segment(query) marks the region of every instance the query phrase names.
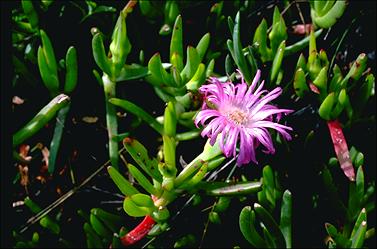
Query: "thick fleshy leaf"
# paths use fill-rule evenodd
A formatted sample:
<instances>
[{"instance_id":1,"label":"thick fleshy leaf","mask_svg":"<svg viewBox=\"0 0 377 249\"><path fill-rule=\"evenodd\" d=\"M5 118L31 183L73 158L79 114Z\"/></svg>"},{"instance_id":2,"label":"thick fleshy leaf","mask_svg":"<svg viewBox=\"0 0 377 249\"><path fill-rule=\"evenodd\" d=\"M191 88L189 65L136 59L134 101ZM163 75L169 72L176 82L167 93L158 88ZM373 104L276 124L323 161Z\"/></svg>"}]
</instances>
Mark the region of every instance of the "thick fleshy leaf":
<instances>
[{"instance_id":1,"label":"thick fleshy leaf","mask_svg":"<svg viewBox=\"0 0 377 249\"><path fill-rule=\"evenodd\" d=\"M139 192L136 188L132 186L130 182L123 177L114 167L109 166L108 165L107 170L110 176L119 189L123 194L127 196L131 196L135 194L139 193Z\"/></svg>"},{"instance_id":2,"label":"thick fleshy leaf","mask_svg":"<svg viewBox=\"0 0 377 249\"><path fill-rule=\"evenodd\" d=\"M332 238L336 238L338 234L338 232L335 226L334 226L330 223L325 223L325 227L327 232Z\"/></svg>"},{"instance_id":3,"label":"thick fleshy leaf","mask_svg":"<svg viewBox=\"0 0 377 249\"><path fill-rule=\"evenodd\" d=\"M309 44L310 36L306 36L306 37L299 41L298 41L295 43L286 47L285 49L284 56L288 56L300 51L304 49ZM323 31L323 29L320 29L314 32L314 37L318 37Z\"/></svg>"},{"instance_id":4,"label":"thick fleshy leaf","mask_svg":"<svg viewBox=\"0 0 377 249\"><path fill-rule=\"evenodd\" d=\"M366 210L367 209L363 208L360 213L358 217L357 218L352 231L351 234L351 238L353 238L359 229L360 225L361 227L362 222L367 220L367 215Z\"/></svg>"},{"instance_id":5,"label":"thick fleshy leaf","mask_svg":"<svg viewBox=\"0 0 377 249\"><path fill-rule=\"evenodd\" d=\"M220 213L221 212L225 212L228 208L230 204L231 200L231 197L227 197L224 196L220 197L219 196L218 200L215 205L214 210L215 211Z\"/></svg>"},{"instance_id":6,"label":"thick fleshy leaf","mask_svg":"<svg viewBox=\"0 0 377 249\"><path fill-rule=\"evenodd\" d=\"M131 50L131 45L129 40L127 36L126 20L126 14L121 11L116 24L113 31L111 45L110 43L111 60L113 63L113 73L115 77L118 75L124 65L126 61L126 59Z\"/></svg>"},{"instance_id":7,"label":"thick fleshy leaf","mask_svg":"<svg viewBox=\"0 0 377 249\"><path fill-rule=\"evenodd\" d=\"M148 82L156 86L160 86L165 85L172 86L173 82L172 83L172 78L165 70L162 64L160 55L161 54L157 53L152 56L148 63L148 69L150 73L150 75L146 78Z\"/></svg>"},{"instance_id":8,"label":"thick fleshy leaf","mask_svg":"<svg viewBox=\"0 0 377 249\"><path fill-rule=\"evenodd\" d=\"M327 95L327 96L323 101L318 111L320 117L328 121L332 118L331 115L335 102L335 94L336 93L332 92Z\"/></svg>"},{"instance_id":9,"label":"thick fleshy leaf","mask_svg":"<svg viewBox=\"0 0 377 249\"><path fill-rule=\"evenodd\" d=\"M277 6L275 6L273 16L273 22L271 31L268 36L270 41L272 53L275 54L278 50L279 45L282 41L287 39L286 26L281 14Z\"/></svg>"},{"instance_id":10,"label":"thick fleshy leaf","mask_svg":"<svg viewBox=\"0 0 377 249\"><path fill-rule=\"evenodd\" d=\"M286 248L291 248L292 246L292 195L290 191L286 190L283 195L281 211L280 218L280 228L282 233L283 233L286 243Z\"/></svg>"},{"instance_id":11,"label":"thick fleshy leaf","mask_svg":"<svg viewBox=\"0 0 377 249\"><path fill-rule=\"evenodd\" d=\"M229 16L228 15L227 21L229 30L231 33L231 35L233 35L234 27L234 23L231 17Z\"/></svg>"},{"instance_id":12,"label":"thick fleshy leaf","mask_svg":"<svg viewBox=\"0 0 377 249\"><path fill-rule=\"evenodd\" d=\"M296 69L297 71L300 67L304 72L307 71L307 68L305 56L304 57L303 53L301 53L298 60L296 64Z\"/></svg>"},{"instance_id":13,"label":"thick fleshy leaf","mask_svg":"<svg viewBox=\"0 0 377 249\"><path fill-rule=\"evenodd\" d=\"M142 207L155 208L154 203L152 199L149 195L139 193L131 196L130 197L130 198L137 206Z\"/></svg>"},{"instance_id":14,"label":"thick fleshy leaf","mask_svg":"<svg viewBox=\"0 0 377 249\"><path fill-rule=\"evenodd\" d=\"M171 171L175 171L176 173L176 143L174 138L166 135L163 135L163 149L164 161L170 172Z\"/></svg>"},{"instance_id":15,"label":"thick fleshy leaf","mask_svg":"<svg viewBox=\"0 0 377 249\"><path fill-rule=\"evenodd\" d=\"M255 221L255 214L253 210L252 210L250 206L245 206L241 211L239 218L239 223L240 229L243 235L247 241L255 247L258 248L264 248L267 246L266 245L263 239L256 230L255 225L254 227Z\"/></svg>"},{"instance_id":16,"label":"thick fleshy leaf","mask_svg":"<svg viewBox=\"0 0 377 249\"><path fill-rule=\"evenodd\" d=\"M281 64L284 56L285 46L285 40L283 40L280 44L275 55L272 65L271 71L271 75L270 79L272 83L275 79L280 69Z\"/></svg>"},{"instance_id":17,"label":"thick fleshy leaf","mask_svg":"<svg viewBox=\"0 0 377 249\"><path fill-rule=\"evenodd\" d=\"M41 220L39 222L40 225L45 228L49 230L54 234L57 235L59 234L61 230L59 225L49 217L48 216L41 218Z\"/></svg>"},{"instance_id":18,"label":"thick fleshy leaf","mask_svg":"<svg viewBox=\"0 0 377 249\"><path fill-rule=\"evenodd\" d=\"M59 88L59 83L57 75L57 71L56 73L52 72L48 64L45 56L42 47L38 47L38 65L40 74L44 84L49 91L51 96L55 96L58 92Z\"/></svg>"},{"instance_id":19,"label":"thick fleshy leaf","mask_svg":"<svg viewBox=\"0 0 377 249\"><path fill-rule=\"evenodd\" d=\"M268 165L263 168L263 180L262 178L263 186L263 190L265 193L267 199L273 208L275 207L276 196L275 195L275 180L274 173L269 165Z\"/></svg>"},{"instance_id":20,"label":"thick fleshy leaf","mask_svg":"<svg viewBox=\"0 0 377 249\"><path fill-rule=\"evenodd\" d=\"M208 33L206 33L201 39L198 43L196 47L197 53L198 51L199 60L202 61L207 50L209 45L210 39L210 34Z\"/></svg>"},{"instance_id":21,"label":"thick fleshy leaf","mask_svg":"<svg viewBox=\"0 0 377 249\"><path fill-rule=\"evenodd\" d=\"M137 79L141 79L145 77L149 74L148 68L137 64L133 64L129 65L125 64L127 65L124 65L116 79L117 82L133 80Z\"/></svg>"},{"instance_id":22,"label":"thick fleshy leaf","mask_svg":"<svg viewBox=\"0 0 377 249\"><path fill-rule=\"evenodd\" d=\"M306 82L305 74L302 68L298 68L295 74L294 78L293 85L296 95L302 98L306 92L309 92L309 89Z\"/></svg>"},{"instance_id":23,"label":"thick fleshy leaf","mask_svg":"<svg viewBox=\"0 0 377 249\"><path fill-rule=\"evenodd\" d=\"M238 67L242 73L245 80L247 82L250 84L252 80L250 70L249 72L244 54L242 50L242 47L240 33L240 12L237 12L237 14L235 18L235 23L232 37L233 41L233 46L234 56L233 58Z\"/></svg>"},{"instance_id":24,"label":"thick fleshy leaf","mask_svg":"<svg viewBox=\"0 0 377 249\"><path fill-rule=\"evenodd\" d=\"M330 133L336 154L341 167L341 168L346 176L351 180L349 181L355 181L355 174L353 166L350 157L346 140L345 139L341 126L338 120L334 120L336 121L329 121L327 122Z\"/></svg>"},{"instance_id":25,"label":"thick fleshy leaf","mask_svg":"<svg viewBox=\"0 0 377 249\"><path fill-rule=\"evenodd\" d=\"M223 161L224 163L225 157L225 156L220 155L208 161L208 171L210 171L216 168L222 164Z\"/></svg>"},{"instance_id":26,"label":"thick fleshy leaf","mask_svg":"<svg viewBox=\"0 0 377 249\"><path fill-rule=\"evenodd\" d=\"M358 199L362 199L364 196L364 178L363 167L359 167L357 170L356 179L356 191L357 197Z\"/></svg>"},{"instance_id":27,"label":"thick fleshy leaf","mask_svg":"<svg viewBox=\"0 0 377 249\"><path fill-rule=\"evenodd\" d=\"M265 62L271 60L271 52L269 48L267 46L267 23L265 19L264 18L257 28L254 34L253 43L254 46L256 46L259 53L263 62Z\"/></svg>"},{"instance_id":28,"label":"thick fleshy leaf","mask_svg":"<svg viewBox=\"0 0 377 249\"><path fill-rule=\"evenodd\" d=\"M101 240L97 233L94 230L89 223L84 223L84 224L83 228L87 238L87 242L89 249L91 245L92 247L93 248L103 248L103 245Z\"/></svg>"},{"instance_id":29,"label":"thick fleshy leaf","mask_svg":"<svg viewBox=\"0 0 377 249\"><path fill-rule=\"evenodd\" d=\"M169 102L166 107L165 109L164 116L164 134L168 136L173 137L176 135L177 115L176 115L174 102Z\"/></svg>"},{"instance_id":30,"label":"thick fleshy leaf","mask_svg":"<svg viewBox=\"0 0 377 249\"><path fill-rule=\"evenodd\" d=\"M44 107L39 111L37 115L15 134L13 136L13 147L17 146L27 139L32 136L37 132L55 116L57 112L68 104L70 100L68 96L64 94L60 94L53 99Z\"/></svg>"},{"instance_id":31,"label":"thick fleshy leaf","mask_svg":"<svg viewBox=\"0 0 377 249\"><path fill-rule=\"evenodd\" d=\"M70 108L70 107L69 103L68 105L59 110L57 116L56 121L56 125L54 130L54 134L50 144L49 158L48 161L48 171L51 175L53 173L55 168L56 160L60 145L64 127L65 125L65 120Z\"/></svg>"},{"instance_id":32,"label":"thick fleshy leaf","mask_svg":"<svg viewBox=\"0 0 377 249\"><path fill-rule=\"evenodd\" d=\"M184 183L182 187L185 188L190 188L194 186L200 182L205 176L205 175L207 172L208 167L208 163L206 161L203 165L193 177L188 181Z\"/></svg>"},{"instance_id":33,"label":"thick fleshy leaf","mask_svg":"<svg viewBox=\"0 0 377 249\"><path fill-rule=\"evenodd\" d=\"M55 56L52 44L51 43L50 39L44 30L40 30L40 34L42 43L42 48L43 54L49 69L51 73L57 76L57 65Z\"/></svg>"},{"instance_id":34,"label":"thick fleshy leaf","mask_svg":"<svg viewBox=\"0 0 377 249\"><path fill-rule=\"evenodd\" d=\"M313 82L314 85L319 89L320 93L320 95L321 99L325 99L324 98L327 94L327 67L323 67L319 72L317 76Z\"/></svg>"},{"instance_id":35,"label":"thick fleshy leaf","mask_svg":"<svg viewBox=\"0 0 377 249\"><path fill-rule=\"evenodd\" d=\"M156 119L149 114L140 107L133 103L129 101L122 99L116 98L112 98L108 101L112 104L118 106L135 115L140 118L160 134L163 134L163 126L159 123L156 120Z\"/></svg>"},{"instance_id":36,"label":"thick fleshy leaf","mask_svg":"<svg viewBox=\"0 0 377 249\"><path fill-rule=\"evenodd\" d=\"M195 91L204 83L206 77L205 66L203 63L200 63L195 73L188 83L186 83L186 87L188 90Z\"/></svg>"},{"instance_id":37,"label":"thick fleshy leaf","mask_svg":"<svg viewBox=\"0 0 377 249\"><path fill-rule=\"evenodd\" d=\"M313 22L317 25L322 28L329 28L335 24L338 19L342 16L345 10L347 3L346 1L339 1L339 0L335 2L335 3L324 15L320 16L319 17L315 11L311 11L311 14Z\"/></svg>"},{"instance_id":38,"label":"thick fleshy leaf","mask_svg":"<svg viewBox=\"0 0 377 249\"><path fill-rule=\"evenodd\" d=\"M30 24L33 30L38 28L38 17L37 13L34 8L33 6L33 2L30 0L22 0L21 2L23 10L28 19Z\"/></svg>"},{"instance_id":39,"label":"thick fleshy leaf","mask_svg":"<svg viewBox=\"0 0 377 249\"><path fill-rule=\"evenodd\" d=\"M136 139L126 138L123 141L124 147L125 147L127 151L135 161L144 171L146 173L154 179L160 182L162 182L162 177L158 170L158 163L156 159L154 158L151 159L148 154L148 152L146 148L139 142Z\"/></svg>"},{"instance_id":40,"label":"thick fleshy leaf","mask_svg":"<svg viewBox=\"0 0 377 249\"><path fill-rule=\"evenodd\" d=\"M119 234L114 233L113 236L111 247L112 248L121 248L122 246L120 238L121 237L125 236L127 234L127 230L123 227L121 227L121 228L118 233Z\"/></svg>"},{"instance_id":41,"label":"thick fleshy leaf","mask_svg":"<svg viewBox=\"0 0 377 249\"><path fill-rule=\"evenodd\" d=\"M336 63L333 67L333 71L332 75L333 75L329 85L329 92L333 92L334 91L336 92L340 90L341 88L340 82L341 83L343 78L342 73L338 65Z\"/></svg>"},{"instance_id":42,"label":"thick fleshy leaf","mask_svg":"<svg viewBox=\"0 0 377 249\"><path fill-rule=\"evenodd\" d=\"M103 222L106 226L108 228L114 233L118 231L121 226L123 222L123 218L122 217L112 213L106 211L100 208L92 208L90 213L94 215Z\"/></svg>"},{"instance_id":43,"label":"thick fleshy leaf","mask_svg":"<svg viewBox=\"0 0 377 249\"><path fill-rule=\"evenodd\" d=\"M65 68L66 66L66 72L64 88L64 93L70 94L75 88L77 84L78 72L77 59L77 55L75 47L72 46L67 50L65 64L66 62Z\"/></svg>"},{"instance_id":44,"label":"thick fleshy leaf","mask_svg":"<svg viewBox=\"0 0 377 249\"><path fill-rule=\"evenodd\" d=\"M374 93L375 82L375 78L373 74L368 74L370 75L367 75L364 82L361 86L357 93L355 100L355 101L352 102L355 110L355 112L359 117L361 114L363 109L367 103L369 99Z\"/></svg>"},{"instance_id":45,"label":"thick fleshy leaf","mask_svg":"<svg viewBox=\"0 0 377 249\"><path fill-rule=\"evenodd\" d=\"M112 238L112 232L106 227L105 226L92 212L90 215L90 223L92 227L96 233L104 238L105 238L110 241Z\"/></svg>"},{"instance_id":46,"label":"thick fleshy leaf","mask_svg":"<svg viewBox=\"0 0 377 249\"><path fill-rule=\"evenodd\" d=\"M143 174L143 173L139 171L136 167L131 164L128 164L127 166L129 171L131 174L142 187L149 193L155 196L157 196L159 195L159 191L157 191L153 185L150 182Z\"/></svg>"},{"instance_id":47,"label":"thick fleshy leaf","mask_svg":"<svg viewBox=\"0 0 377 249\"><path fill-rule=\"evenodd\" d=\"M151 214L152 218L159 223L160 223L167 220L170 216L169 210L165 207L163 208L159 208Z\"/></svg>"},{"instance_id":48,"label":"thick fleshy leaf","mask_svg":"<svg viewBox=\"0 0 377 249\"><path fill-rule=\"evenodd\" d=\"M149 208L143 207L138 206L130 197L126 197L123 203L123 208L126 213L130 216L135 217L142 217L150 214L151 212L151 210Z\"/></svg>"},{"instance_id":49,"label":"thick fleshy leaf","mask_svg":"<svg viewBox=\"0 0 377 249\"><path fill-rule=\"evenodd\" d=\"M170 60L171 64L175 66L179 71L182 71L183 67L183 51L182 30L182 20L181 15L178 15L175 21L170 44ZM175 59L173 59L174 53L175 55Z\"/></svg>"},{"instance_id":50,"label":"thick fleshy leaf","mask_svg":"<svg viewBox=\"0 0 377 249\"><path fill-rule=\"evenodd\" d=\"M283 235L279 227L276 222L273 218L270 213L259 204L258 203L254 203L254 209L257 215L257 216L265 226L267 231L272 235L272 238L274 243L277 248L284 248L286 247L286 243Z\"/></svg>"},{"instance_id":51,"label":"thick fleshy leaf","mask_svg":"<svg viewBox=\"0 0 377 249\"><path fill-rule=\"evenodd\" d=\"M185 67L183 69L181 73L181 77L184 83L185 82L186 82L193 77L198 68L200 61L199 55L197 51L194 47L190 46L188 46L187 49L187 55Z\"/></svg>"},{"instance_id":52,"label":"thick fleshy leaf","mask_svg":"<svg viewBox=\"0 0 377 249\"><path fill-rule=\"evenodd\" d=\"M97 65L99 66L101 70L107 74L107 75L112 76L112 72L111 67L112 64L108 57L107 57L103 43L102 34L98 33L93 36L92 41L92 48L93 56Z\"/></svg>"},{"instance_id":53,"label":"thick fleshy leaf","mask_svg":"<svg viewBox=\"0 0 377 249\"><path fill-rule=\"evenodd\" d=\"M363 244L364 244L365 236L367 228L367 221L365 220L363 221L362 221L356 232L352 238L352 241L351 248L362 248Z\"/></svg>"},{"instance_id":54,"label":"thick fleshy leaf","mask_svg":"<svg viewBox=\"0 0 377 249\"><path fill-rule=\"evenodd\" d=\"M256 193L261 190L262 183L260 182L251 182L235 183L237 184L231 183L205 183L203 182L198 184L199 189L204 189L207 195L218 196L232 196L250 194Z\"/></svg>"},{"instance_id":55,"label":"thick fleshy leaf","mask_svg":"<svg viewBox=\"0 0 377 249\"><path fill-rule=\"evenodd\" d=\"M213 211L212 210L209 214L209 221L214 224L221 224L221 220L219 214L217 212Z\"/></svg>"}]
</instances>

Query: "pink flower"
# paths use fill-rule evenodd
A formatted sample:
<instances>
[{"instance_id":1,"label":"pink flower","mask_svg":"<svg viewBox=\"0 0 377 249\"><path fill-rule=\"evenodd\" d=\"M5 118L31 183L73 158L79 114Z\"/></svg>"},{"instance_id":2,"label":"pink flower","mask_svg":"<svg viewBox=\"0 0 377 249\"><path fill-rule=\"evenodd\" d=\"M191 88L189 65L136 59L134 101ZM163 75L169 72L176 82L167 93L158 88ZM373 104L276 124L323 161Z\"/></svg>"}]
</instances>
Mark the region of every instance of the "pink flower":
<instances>
[{"instance_id":1,"label":"pink flower","mask_svg":"<svg viewBox=\"0 0 377 249\"><path fill-rule=\"evenodd\" d=\"M220 135L220 148L226 157L236 156L236 149L239 139L239 155L237 161L238 165L246 164L252 161L257 164L255 150L261 143L265 148L264 153L274 153L275 151L270 133L269 134L268 128L274 129L282 135L285 139L290 140L291 138L287 131L293 128L278 123L282 114L287 114L293 111L286 109L280 109L268 103L276 98L282 93L282 89L278 87L269 92L266 90L262 90L264 84L264 80L257 86L260 76L260 70L258 70L250 86L246 85L242 76L242 83L235 85L231 82L221 83L217 78L210 78L210 83L199 88L199 91L204 95L204 99L202 109L196 117L195 121L196 127L200 123L205 127L200 135L210 137L210 144L213 145L216 141L218 135Z\"/></svg>"}]
</instances>

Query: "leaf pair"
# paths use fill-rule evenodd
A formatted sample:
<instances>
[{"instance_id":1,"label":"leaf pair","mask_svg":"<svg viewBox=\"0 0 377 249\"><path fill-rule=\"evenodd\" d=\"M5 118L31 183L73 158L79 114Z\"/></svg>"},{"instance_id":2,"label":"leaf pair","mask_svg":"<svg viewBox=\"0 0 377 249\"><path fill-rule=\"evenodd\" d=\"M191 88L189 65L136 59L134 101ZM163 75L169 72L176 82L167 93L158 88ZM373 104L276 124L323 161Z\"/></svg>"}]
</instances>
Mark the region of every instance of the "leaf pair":
<instances>
[{"instance_id":1,"label":"leaf pair","mask_svg":"<svg viewBox=\"0 0 377 249\"><path fill-rule=\"evenodd\" d=\"M59 225L57 222L57 221L46 215L42 217L39 222L41 226L48 230L52 233L56 235L59 235L61 230ZM24 204L35 214L38 214L42 210L39 206L38 204L37 204L28 197L27 196L24 200Z\"/></svg>"},{"instance_id":2,"label":"leaf pair","mask_svg":"<svg viewBox=\"0 0 377 249\"><path fill-rule=\"evenodd\" d=\"M248 242L257 248L292 248L292 242L291 234L292 226L292 199L291 194L287 189L283 195L280 222L280 226L272 216L264 207L257 203L254 204L254 210L249 206L244 207L240 213L239 222L240 228L242 233ZM260 223L256 221L257 217L263 225L259 229L255 226ZM263 230L263 236L261 236L258 230Z\"/></svg>"},{"instance_id":3,"label":"leaf pair","mask_svg":"<svg viewBox=\"0 0 377 249\"><path fill-rule=\"evenodd\" d=\"M127 57L131 50L131 45L129 40L127 36L126 20L126 14L120 12L117 22L114 28L112 36L112 40L109 47L109 51L111 54L111 60L106 54L102 36L103 35L99 32L93 35L92 42L92 50L95 61L102 71L104 72L114 81L119 77L124 66L126 62Z\"/></svg>"},{"instance_id":4,"label":"leaf pair","mask_svg":"<svg viewBox=\"0 0 377 249\"><path fill-rule=\"evenodd\" d=\"M345 235L337 230L336 227L329 223L325 223L325 227L327 232L332 240L330 245L339 248L362 248L366 238L367 228L367 213L364 207L359 214L353 227L351 234L349 238Z\"/></svg>"},{"instance_id":5,"label":"leaf pair","mask_svg":"<svg viewBox=\"0 0 377 249\"><path fill-rule=\"evenodd\" d=\"M209 63L206 71L206 67L202 62L209 45L210 37L208 33L203 36L195 48L191 46L187 47L186 65L183 62L183 40L182 19L180 15L178 15L175 20L174 26L171 39L169 56L170 66L170 74L165 70L164 63L162 63L160 54L158 53L154 54L148 63L148 69L150 74L146 78L147 81L154 86L159 93L160 97L167 102L175 99L173 97L182 96L186 93L186 90L196 91L203 83L208 75L211 74L214 64L213 60Z\"/></svg>"},{"instance_id":6,"label":"leaf pair","mask_svg":"<svg viewBox=\"0 0 377 249\"><path fill-rule=\"evenodd\" d=\"M42 42L42 46L38 47L38 63L39 69L43 82L50 92L50 95L53 97L57 95L61 91L59 85L58 70L54 52L53 47L49 38L44 30L40 30L40 34ZM67 51L65 60L65 64L66 74L64 88L63 93L70 94L74 90L77 84L78 71L77 64L77 56L76 49L71 46Z\"/></svg>"},{"instance_id":7,"label":"leaf pair","mask_svg":"<svg viewBox=\"0 0 377 249\"><path fill-rule=\"evenodd\" d=\"M329 28L334 25L337 21L343 14L346 8L347 3L346 1L338 0L335 1L331 0L321 1L317 1L311 0L310 3L311 11L310 9L311 17L311 18L314 24L322 28Z\"/></svg>"}]
</instances>

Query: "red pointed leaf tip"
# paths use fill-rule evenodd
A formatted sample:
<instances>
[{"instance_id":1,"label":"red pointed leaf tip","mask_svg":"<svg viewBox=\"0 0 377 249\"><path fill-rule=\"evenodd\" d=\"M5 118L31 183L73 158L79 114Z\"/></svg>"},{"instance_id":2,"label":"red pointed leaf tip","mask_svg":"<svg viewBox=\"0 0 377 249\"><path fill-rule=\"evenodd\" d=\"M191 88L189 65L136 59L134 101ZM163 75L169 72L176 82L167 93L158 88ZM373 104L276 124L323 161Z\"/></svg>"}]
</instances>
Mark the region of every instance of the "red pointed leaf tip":
<instances>
[{"instance_id":1,"label":"red pointed leaf tip","mask_svg":"<svg viewBox=\"0 0 377 249\"><path fill-rule=\"evenodd\" d=\"M129 137L125 137L127 138L124 138L123 143L126 144L131 144L133 141L133 139Z\"/></svg>"},{"instance_id":2,"label":"red pointed leaf tip","mask_svg":"<svg viewBox=\"0 0 377 249\"><path fill-rule=\"evenodd\" d=\"M139 241L146 236L151 229L155 223L155 221L149 216L145 216L144 220L136 227L131 231L124 236L120 238L122 243L124 246L128 246L133 244Z\"/></svg>"},{"instance_id":3,"label":"red pointed leaf tip","mask_svg":"<svg viewBox=\"0 0 377 249\"><path fill-rule=\"evenodd\" d=\"M310 90L315 93L318 94L320 93L319 89L312 83L309 83Z\"/></svg>"},{"instance_id":4,"label":"red pointed leaf tip","mask_svg":"<svg viewBox=\"0 0 377 249\"><path fill-rule=\"evenodd\" d=\"M327 122L330 133L336 154L341 167L341 168L346 176L351 180L349 181L355 181L355 176L354 167L353 167L348 148L341 126L338 120L333 120L335 121L329 121Z\"/></svg>"}]
</instances>

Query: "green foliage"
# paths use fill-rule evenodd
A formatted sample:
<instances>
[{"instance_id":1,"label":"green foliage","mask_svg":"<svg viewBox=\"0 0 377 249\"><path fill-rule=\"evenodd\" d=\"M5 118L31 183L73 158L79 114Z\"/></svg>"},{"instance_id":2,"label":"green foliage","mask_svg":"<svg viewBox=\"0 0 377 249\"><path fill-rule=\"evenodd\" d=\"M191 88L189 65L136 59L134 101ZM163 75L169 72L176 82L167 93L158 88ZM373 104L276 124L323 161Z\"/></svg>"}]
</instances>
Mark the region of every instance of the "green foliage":
<instances>
[{"instance_id":1,"label":"green foliage","mask_svg":"<svg viewBox=\"0 0 377 249\"><path fill-rule=\"evenodd\" d=\"M315 25L321 28L328 28L332 27L343 14L345 10L347 5L347 1L338 0L334 1L328 0L324 1L310 1L311 10L310 11L312 20Z\"/></svg>"},{"instance_id":2,"label":"green foliage","mask_svg":"<svg viewBox=\"0 0 377 249\"><path fill-rule=\"evenodd\" d=\"M210 39L209 33L205 34L201 39L195 48L191 46L187 47L186 63L184 65L183 46L183 34L182 19L181 15L178 15L175 20L170 45L169 62L170 60L170 73L165 70L164 65L161 60L161 57L159 53L154 54L148 63L148 67L150 74L146 78L147 82L154 86L156 91L160 98L166 102L172 101L176 101L185 107L187 105L178 97L186 95L188 91L196 92L199 87L204 83L207 73L209 76L212 72L207 72L209 68L213 68L214 61L212 61L206 66L202 62L209 45Z\"/></svg>"},{"instance_id":3,"label":"green foliage","mask_svg":"<svg viewBox=\"0 0 377 249\"><path fill-rule=\"evenodd\" d=\"M305 63L305 57L301 54L298 60L293 84L296 95L303 99L309 92L309 88L317 95L320 103L319 112L320 117L326 120L333 120L339 118L344 111L347 115L349 122L353 122L361 116L363 107L374 94L374 75L367 73L363 79L362 75L366 73L367 62L367 58L364 53L360 54L350 67L348 72L344 77L339 67L335 64L332 69L332 73L330 74L329 62L326 53L322 48L318 54L316 46L315 36L312 30L310 35L309 52L309 57L307 63ZM349 95L354 95L358 97L351 101Z\"/></svg>"}]
</instances>

